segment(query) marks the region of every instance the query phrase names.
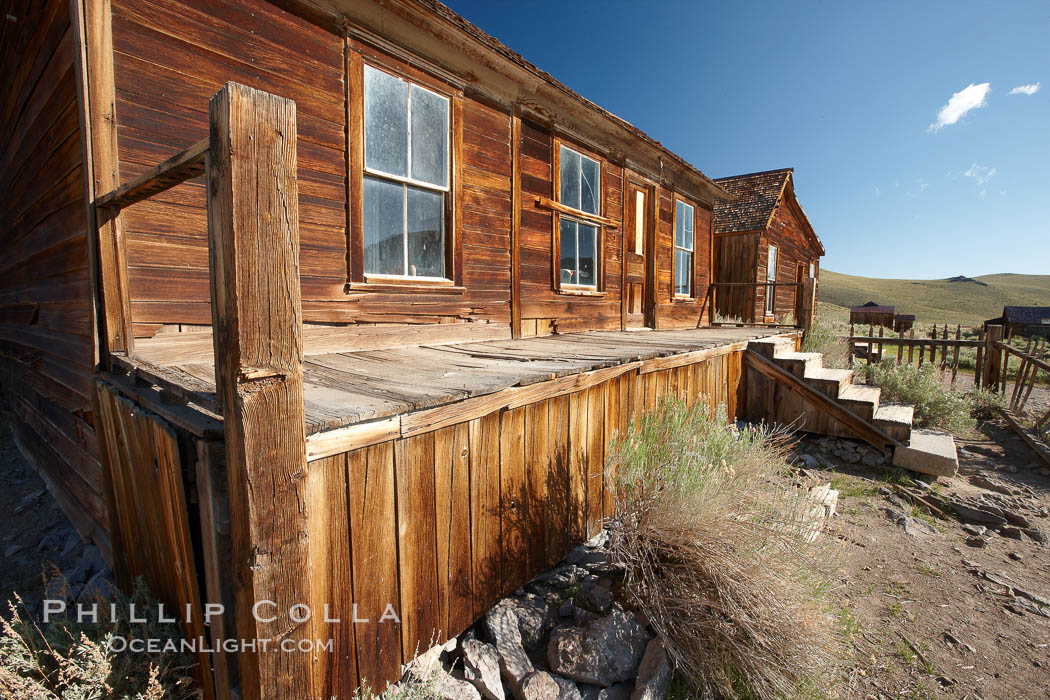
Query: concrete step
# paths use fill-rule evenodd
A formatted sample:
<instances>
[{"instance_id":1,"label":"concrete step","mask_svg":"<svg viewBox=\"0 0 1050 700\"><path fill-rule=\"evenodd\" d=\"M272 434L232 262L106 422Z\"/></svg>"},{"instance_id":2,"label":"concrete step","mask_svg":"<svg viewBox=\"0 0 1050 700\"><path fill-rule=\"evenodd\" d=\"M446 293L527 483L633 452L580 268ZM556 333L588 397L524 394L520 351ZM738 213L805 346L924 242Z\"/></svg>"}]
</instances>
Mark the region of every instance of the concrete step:
<instances>
[{"instance_id":1,"label":"concrete step","mask_svg":"<svg viewBox=\"0 0 1050 700\"><path fill-rule=\"evenodd\" d=\"M911 431L911 439L907 445L895 448L893 462L895 466L926 474L938 476L952 476L958 471L958 457L954 439L950 434L916 429Z\"/></svg>"},{"instance_id":2,"label":"concrete step","mask_svg":"<svg viewBox=\"0 0 1050 700\"><path fill-rule=\"evenodd\" d=\"M880 406L881 391L879 387L851 384L842 391L837 400L855 414L867 421L871 422Z\"/></svg>"},{"instance_id":3,"label":"concrete step","mask_svg":"<svg viewBox=\"0 0 1050 700\"><path fill-rule=\"evenodd\" d=\"M794 375L799 378L804 378L808 372L812 372L822 368L822 353L805 353L791 351L793 352L783 352L775 356L774 362Z\"/></svg>"},{"instance_id":4,"label":"concrete step","mask_svg":"<svg viewBox=\"0 0 1050 700\"><path fill-rule=\"evenodd\" d=\"M901 404L883 404L875 411L873 423L892 437L902 443L907 444L911 438L913 430L914 407Z\"/></svg>"},{"instance_id":5,"label":"concrete step","mask_svg":"<svg viewBox=\"0 0 1050 700\"><path fill-rule=\"evenodd\" d=\"M826 394L829 398L838 399L841 394L851 383L853 372L849 370L821 368L807 372L804 378L805 382L814 388Z\"/></svg>"},{"instance_id":6,"label":"concrete step","mask_svg":"<svg viewBox=\"0 0 1050 700\"><path fill-rule=\"evenodd\" d=\"M777 355L795 351L795 338L775 337L753 340L748 343L748 349L753 351L761 355L767 359L773 360Z\"/></svg>"}]
</instances>

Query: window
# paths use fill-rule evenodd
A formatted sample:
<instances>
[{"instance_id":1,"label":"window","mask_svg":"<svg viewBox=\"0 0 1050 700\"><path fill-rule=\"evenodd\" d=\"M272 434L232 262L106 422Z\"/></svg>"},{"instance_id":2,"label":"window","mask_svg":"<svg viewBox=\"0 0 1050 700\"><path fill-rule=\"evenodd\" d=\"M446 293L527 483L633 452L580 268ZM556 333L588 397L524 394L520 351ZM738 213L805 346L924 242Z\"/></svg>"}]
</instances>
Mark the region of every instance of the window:
<instances>
[{"instance_id":1,"label":"window","mask_svg":"<svg viewBox=\"0 0 1050 700\"><path fill-rule=\"evenodd\" d=\"M767 283L769 283L766 289L766 306L765 311L766 315L770 315L774 314L774 306L776 290L774 284L777 278L778 248L770 244L768 248L767 269Z\"/></svg>"},{"instance_id":2,"label":"window","mask_svg":"<svg viewBox=\"0 0 1050 700\"><path fill-rule=\"evenodd\" d=\"M692 297L693 258L694 252L694 207L680 200L676 200L675 222L674 261L674 274L675 278L674 291L675 296Z\"/></svg>"},{"instance_id":3,"label":"window","mask_svg":"<svg viewBox=\"0 0 1050 700\"><path fill-rule=\"evenodd\" d=\"M560 284L566 286L597 287L598 237L598 226L583 219L574 219L571 214L561 214L560 219ZM601 187L599 162L564 146L560 146L560 180L559 203L583 213L599 216Z\"/></svg>"},{"instance_id":4,"label":"window","mask_svg":"<svg viewBox=\"0 0 1050 700\"><path fill-rule=\"evenodd\" d=\"M380 70L364 66L364 129L363 246L365 274L433 278L447 277L445 245L446 216L450 166L449 133L449 98Z\"/></svg>"},{"instance_id":5,"label":"window","mask_svg":"<svg viewBox=\"0 0 1050 700\"><path fill-rule=\"evenodd\" d=\"M811 278L815 277L815 264L810 262L809 267L809 277Z\"/></svg>"}]
</instances>

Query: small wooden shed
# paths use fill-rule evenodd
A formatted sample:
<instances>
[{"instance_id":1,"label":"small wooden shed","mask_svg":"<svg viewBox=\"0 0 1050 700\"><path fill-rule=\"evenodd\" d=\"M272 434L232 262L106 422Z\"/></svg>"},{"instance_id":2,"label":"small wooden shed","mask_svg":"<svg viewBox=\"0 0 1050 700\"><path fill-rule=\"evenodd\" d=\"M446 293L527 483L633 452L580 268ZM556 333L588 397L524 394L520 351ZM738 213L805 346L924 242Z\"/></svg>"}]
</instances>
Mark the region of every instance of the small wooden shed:
<instances>
[{"instance_id":1,"label":"small wooden shed","mask_svg":"<svg viewBox=\"0 0 1050 700\"><path fill-rule=\"evenodd\" d=\"M893 329L895 321L895 306L880 305L872 300L863 305L850 307L850 324L877 326Z\"/></svg>"},{"instance_id":2,"label":"small wooden shed","mask_svg":"<svg viewBox=\"0 0 1050 700\"><path fill-rule=\"evenodd\" d=\"M986 330L989 325L1002 325L1004 337L1009 338L1015 335L1034 335L1045 336L1050 334L1050 307L1037 307L1005 306L1001 317L990 319L984 323Z\"/></svg>"},{"instance_id":3,"label":"small wooden shed","mask_svg":"<svg viewBox=\"0 0 1050 700\"><path fill-rule=\"evenodd\" d=\"M734 199L716 204L714 229L715 233L713 258L715 309L721 317L761 323L783 321L791 317L802 326L804 308L814 311L820 259L825 253L823 245L796 197L792 167L715 179L716 183L732 195ZM803 304L807 279L810 285L809 304Z\"/></svg>"}]
</instances>

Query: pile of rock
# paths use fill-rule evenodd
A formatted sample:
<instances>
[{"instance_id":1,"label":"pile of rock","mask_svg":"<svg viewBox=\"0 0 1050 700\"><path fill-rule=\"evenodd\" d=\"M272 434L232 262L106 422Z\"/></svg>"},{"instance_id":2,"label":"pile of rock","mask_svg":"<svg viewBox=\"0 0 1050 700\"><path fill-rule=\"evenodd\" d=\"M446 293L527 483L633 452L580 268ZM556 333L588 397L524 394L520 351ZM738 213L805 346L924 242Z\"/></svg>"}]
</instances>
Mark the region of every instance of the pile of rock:
<instances>
[{"instance_id":1,"label":"pile of rock","mask_svg":"<svg viewBox=\"0 0 1050 700\"><path fill-rule=\"evenodd\" d=\"M842 462L852 464L862 464L873 468L880 467L890 464L892 460L892 453L884 452L862 442L842 438L825 437L805 443L804 450L797 455L798 461L809 469L834 469L837 465L831 461L832 456Z\"/></svg>"},{"instance_id":2,"label":"pile of rock","mask_svg":"<svg viewBox=\"0 0 1050 700\"><path fill-rule=\"evenodd\" d=\"M458 638L426 652L406 667L407 678L430 679L435 696L452 700L654 700L665 696L671 679L671 665L662 644L641 617L621 604L622 571L614 564L607 548L608 535L604 532L595 539L571 552L564 562L497 603L484 618Z\"/></svg>"}]
</instances>

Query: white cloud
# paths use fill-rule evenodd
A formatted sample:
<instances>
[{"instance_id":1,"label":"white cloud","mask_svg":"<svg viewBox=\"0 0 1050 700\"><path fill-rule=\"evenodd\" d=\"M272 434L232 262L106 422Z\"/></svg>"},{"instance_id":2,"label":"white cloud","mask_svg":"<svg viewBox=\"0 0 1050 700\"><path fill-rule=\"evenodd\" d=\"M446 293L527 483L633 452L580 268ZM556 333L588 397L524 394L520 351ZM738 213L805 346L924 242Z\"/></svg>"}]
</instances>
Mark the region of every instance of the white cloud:
<instances>
[{"instance_id":1,"label":"white cloud","mask_svg":"<svg viewBox=\"0 0 1050 700\"><path fill-rule=\"evenodd\" d=\"M985 99L990 89L990 83L986 82L979 84L971 84L960 91L953 94L946 104L937 112L937 121L930 125L929 130L935 132L945 126L955 124L968 112L985 105Z\"/></svg>"},{"instance_id":2,"label":"white cloud","mask_svg":"<svg viewBox=\"0 0 1050 700\"><path fill-rule=\"evenodd\" d=\"M1021 94L1026 95L1032 95L1039 91L1040 87L1040 82L1022 85L1015 87L1009 91L1009 95Z\"/></svg>"},{"instance_id":3,"label":"white cloud","mask_svg":"<svg viewBox=\"0 0 1050 700\"><path fill-rule=\"evenodd\" d=\"M963 174L967 177L974 178L978 186L981 187L997 174L997 169L993 167L980 166L974 162Z\"/></svg>"}]
</instances>

